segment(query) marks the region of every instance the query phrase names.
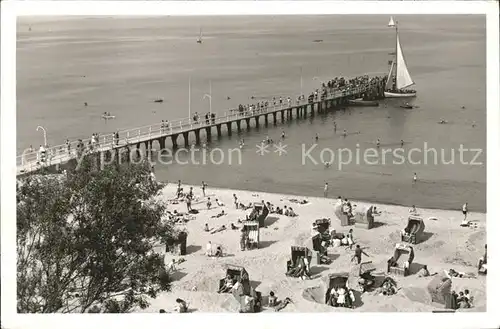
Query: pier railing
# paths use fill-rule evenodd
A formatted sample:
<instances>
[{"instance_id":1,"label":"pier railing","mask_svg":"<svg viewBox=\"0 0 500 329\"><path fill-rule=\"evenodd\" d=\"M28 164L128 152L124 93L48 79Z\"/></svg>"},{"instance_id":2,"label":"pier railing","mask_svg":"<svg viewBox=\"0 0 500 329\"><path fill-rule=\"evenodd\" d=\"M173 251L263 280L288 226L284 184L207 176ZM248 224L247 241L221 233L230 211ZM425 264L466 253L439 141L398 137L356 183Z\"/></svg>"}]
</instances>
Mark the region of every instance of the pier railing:
<instances>
[{"instance_id":1,"label":"pier railing","mask_svg":"<svg viewBox=\"0 0 500 329\"><path fill-rule=\"evenodd\" d=\"M270 104L264 108L248 110L241 112L237 109L233 109L226 112L220 117L205 119L203 117L196 121L191 118L186 118L169 121L168 125L164 122L157 123L150 125L129 129L119 131L119 139L115 138L114 133L111 133L99 135L97 142L92 143L92 138L84 139L68 143L45 148L45 157L44 161L40 161L40 151L26 150L16 158L17 174L33 171L42 167L65 163L69 160L77 157L77 146L82 142L87 152L100 152L110 150L128 145L131 145L177 134L181 134L199 128L215 126L238 120L252 118L264 114L268 114L309 104L309 100L306 98L299 101L291 101L290 103L286 100L281 104ZM369 89L370 85L365 85L349 89L335 90L327 93L326 97L321 98L325 101L358 94L365 92ZM321 99L316 99L312 103L318 103ZM318 98L322 97L319 92Z\"/></svg>"}]
</instances>

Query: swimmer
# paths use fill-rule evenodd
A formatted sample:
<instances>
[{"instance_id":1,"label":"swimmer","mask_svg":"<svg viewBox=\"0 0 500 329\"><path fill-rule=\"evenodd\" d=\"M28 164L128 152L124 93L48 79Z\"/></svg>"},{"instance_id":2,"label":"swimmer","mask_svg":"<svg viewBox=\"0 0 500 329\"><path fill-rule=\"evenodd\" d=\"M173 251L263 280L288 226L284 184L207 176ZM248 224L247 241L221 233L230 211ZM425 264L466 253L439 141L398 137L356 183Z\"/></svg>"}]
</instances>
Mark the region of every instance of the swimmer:
<instances>
[{"instance_id":1,"label":"swimmer","mask_svg":"<svg viewBox=\"0 0 500 329\"><path fill-rule=\"evenodd\" d=\"M404 141L405 140L401 139L401 147L405 146L404 145Z\"/></svg>"},{"instance_id":2,"label":"swimmer","mask_svg":"<svg viewBox=\"0 0 500 329\"><path fill-rule=\"evenodd\" d=\"M347 135L347 131L345 128L343 131L343 137L346 137Z\"/></svg>"},{"instance_id":3,"label":"swimmer","mask_svg":"<svg viewBox=\"0 0 500 329\"><path fill-rule=\"evenodd\" d=\"M477 126L476 125L475 120L472 124L472 126L473 128Z\"/></svg>"},{"instance_id":4,"label":"swimmer","mask_svg":"<svg viewBox=\"0 0 500 329\"><path fill-rule=\"evenodd\" d=\"M318 142L319 138L318 134L316 134L315 139L316 142Z\"/></svg>"},{"instance_id":5,"label":"swimmer","mask_svg":"<svg viewBox=\"0 0 500 329\"><path fill-rule=\"evenodd\" d=\"M442 119L437 123L441 124L445 124L448 122L446 120Z\"/></svg>"},{"instance_id":6,"label":"swimmer","mask_svg":"<svg viewBox=\"0 0 500 329\"><path fill-rule=\"evenodd\" d=\"M376 144L377 148L381 147L380 146L380 139L377 139Z\"/></svg>"},{"instance_id":7,"label":"swimmer","mask_svg":"<svg viewBox=\"0 0 500 329\"><path fill-rule=\"evenodd\" d=\"M329 162L325 162L324 164L325 168L329 168L331 164Z\"/></svg>"},{"instance_id":8,"label":"swimmer","mask_svg":"<svg viewBox=\"0 0 500 329\"><path fill-rule=\"evenodd\" d=\"M86 102L84 102L84 106L88 106L88 103Z\"/></svg>"}]
</instances>

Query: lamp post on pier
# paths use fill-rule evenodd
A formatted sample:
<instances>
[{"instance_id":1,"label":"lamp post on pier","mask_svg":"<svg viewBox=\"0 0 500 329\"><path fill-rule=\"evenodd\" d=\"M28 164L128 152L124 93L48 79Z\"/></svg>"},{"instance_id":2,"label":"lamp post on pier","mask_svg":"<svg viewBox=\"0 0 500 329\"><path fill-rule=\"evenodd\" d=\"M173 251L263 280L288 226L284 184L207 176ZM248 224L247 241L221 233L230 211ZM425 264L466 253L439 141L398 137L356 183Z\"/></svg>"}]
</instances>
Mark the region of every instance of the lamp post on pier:
<instances>
[{"instance_id":1,"label":"lamp post on pier","mask_svg":"<svg viewBox=\"0 0 500 329\"><path fill-rule=\"evenodd\" d=\"M209 94L204 94L203 99L208 98L209 100L209 113L212 114L212 94L211 79L210 82L210 87Z\"/></svg>"},{"instance_id":2,"label":"lamp post on pier","mask_svg":"<svg viewBox=\"0 0 500 329\"><path fill-rule=\"evenodd\" d=\"M36 131L39 131L41 129L43 131L44 143L44 147L48 146L47 145L47 141L46 132L45 128L41 126L37 126Z\"/></svg>"}]
</instances>

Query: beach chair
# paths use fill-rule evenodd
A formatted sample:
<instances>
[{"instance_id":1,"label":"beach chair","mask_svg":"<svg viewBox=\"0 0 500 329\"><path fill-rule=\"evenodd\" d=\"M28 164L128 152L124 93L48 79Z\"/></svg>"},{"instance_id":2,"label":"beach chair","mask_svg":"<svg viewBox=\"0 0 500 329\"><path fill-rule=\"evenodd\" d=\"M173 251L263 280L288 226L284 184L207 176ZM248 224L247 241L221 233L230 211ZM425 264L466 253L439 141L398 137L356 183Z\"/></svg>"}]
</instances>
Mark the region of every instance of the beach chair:
<instances>
[{"instance_id":1,"label":"beach chair","mask_svg":"<svg viewBox=\"0 0 500 329\"><path fill-rule=\"evenodd\" d=\"M417 244L421 242L423 238L423 234L425 229L425 225L423 219L423 218L416 216L410 215L408 218L407 224L401 234L401 241L413 244Z\"/></svg>"},{"instance_id":2,"label":"beach chair","mask_svg":"<svg viewBox=\"0 0 500 329\"><path fill-rule=\"evenodd\" d=\"M401 276L405 277L405 276L409 275L409 269L413 260L414 254L411 249L407 245L401 244L397 244L395 248L393 257L388 261L387 269L387 273L391 273L397 276ZM409 262L408 266L405 266L405 262Z\"/></svg>"},{"instance_id":3,"label":"beach chair","mask_svg":"<svg viewBox=\"0 0 500 329\"><path fill-rule=\"evenodd\" d=\"M309 263L311 263L312 257L312 252L306 247L292 246L291 249L291 259L287 261L287 268L286 272L290 271L291 269L295 267L295 264L297 264L297 260L301 257L305 257L308 259Z\"/></svg>"},{"instance_id":4,"label":"beach chair","mask_svg":"<svg viewBox=\"0 0 500 329\"><path fill-rule=\"evenodd\" d=\"M370 207L370 208L364 211L357 211L355 216L355 227L358 228L370 229L374 227L374 217L372 211L372 207Z\"/></svg>"},{"instance_id":5,"label":"beach chair","mask_svg":"<svg viewBox=\"0 0 500 329\"><path fill-rule=\"evenodd\" d=\"M241 282L243 289L243 294L246 295L250 295L252 291L251 290L250 282L248 273L245 268L241 266L231 265L227 264L229 265L226 265L226 270L224 278L220 279L219 282L219 290L224 286L225 282L225 278L229 275L236 281L240 280L241 278Z\"/></svg>"},{"instance_id":6,"label":"beach chair","mask_svg":"<svg viewBox=\"0 0 500 329\"><path fill-rule=\"evenodd\" d=\"M340 221L341 226L349 226L351 223L349 218L348 215L343 213L341 205L337 205L335 208L334 212L336 216Z\"/></svg>"},{"instance_id":7,"label":"beach chair","mask_svg":"<svg viewBox=\"0 0 500 329\"><path fill-rule=\"evenodd\" d=\"M260 240L259 241L260 236L259 231L259 223L255 222L244 222L243 224L244 228L248 234L247 246L245 247L248 249L258 249Z\"/></svg>"},{"instance_id":8,"label":"beach chair","mask_svg":"<svg viewBox=\"0 0 500 329\"><path fill-rule=\"evenodd\" d=\"M340 272L342 273L333 273L329 274L326 278L325 277L326 283L325 304L328 304L330 297L332 289L338 290L341 287L347 290L348 288L349 273L345 272Z\"/></svg>"},{"instance_id":9,"label":"beach chair","mask_svg":"<svg viewBox=\"0 0 500 329\"><path fill-rule=\"evenodd\" d=\"M260 228L265 226L265 220L269 214L269 210L265 204L261 203L255 203L254 205L253 203L253 208L248 217L251 221L255 221L258 222Z\"/></svg>"},{"instance_id":10,"label":"beach chair","mask_svg":"<svg viewBox=\"0 0 500 329\"><path fill-rule=\"evenodd\" d=\"M446 309L452 309L455 307L452 294L451 295L452 279L443 274L439 274L434 276L432 280L428 283L427 289L430 295L432 302L444 305Z\"/></svg>"},{"instance_id":11,"label":"beach chair","mask_svg":"<svg viewBox=\"0 0 500 329\"><path fill-rule=\"evenodd\" d=\"M314 224L316 225L317 229L317 230L321 235L321 237L322 241L326 241L329 245L331 238L329 230L331 224L331 220L328 218L322 218L324 219L319 219L315 220Z\"/></svg>"}]
</instances>

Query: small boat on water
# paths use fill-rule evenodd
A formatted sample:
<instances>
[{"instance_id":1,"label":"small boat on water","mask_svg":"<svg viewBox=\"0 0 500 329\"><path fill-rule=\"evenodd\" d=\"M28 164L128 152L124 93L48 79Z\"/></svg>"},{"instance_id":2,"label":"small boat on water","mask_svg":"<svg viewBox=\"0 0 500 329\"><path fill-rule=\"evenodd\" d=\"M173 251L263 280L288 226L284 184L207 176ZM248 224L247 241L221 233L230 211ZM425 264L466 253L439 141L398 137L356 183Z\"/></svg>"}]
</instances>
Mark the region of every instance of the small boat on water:
<instances>
[{"instance_id":1,"label":"small boat on water","mask_svg":"<svg viewBox=\"0 0 500 329\"><path fill-rule=\"evenodd\" d=\"M116 116L112 115L102 115L102 119L106 120L111 119L115 119Z\"/></svg>"},{"instance_id":2,"label":"small boat on water","mask_svg":"<svg viewBox=\"0 0 500 329\"><path fill-rule=\"evenodd\" d=\"M414 81L412 79L408 69L406 63L400 42L397 21L395 24L391 16L391 20L389 24L390 27L395 27L396 31L396 51L393 60L389 60L390 67L384 94L388 98L394 98L415 97L417 91L405 89L408 87L414 85Z\"/></svg>"},{"instance_id":3,"label":"small boat on water","mask_svg":"<svg viewBox=\"0 0 500 329\"><path fill-rule=\"evenodd\" d=\"M358 98L360 99L348 100L348 104L352 106L366 106L375 107L379 106L379 103L377 101L363 100L362 98Z\"/></svg>"},{"instance_id":4,"label":"small boat on water","mask_svg":"<svg viewBox=\"0 0 500 329\"><path fill-rule=\"evenodd\" d=\"M156 99L155 98L154 103L163 103L163 99Z\"/></svg>"}]
</instances>

